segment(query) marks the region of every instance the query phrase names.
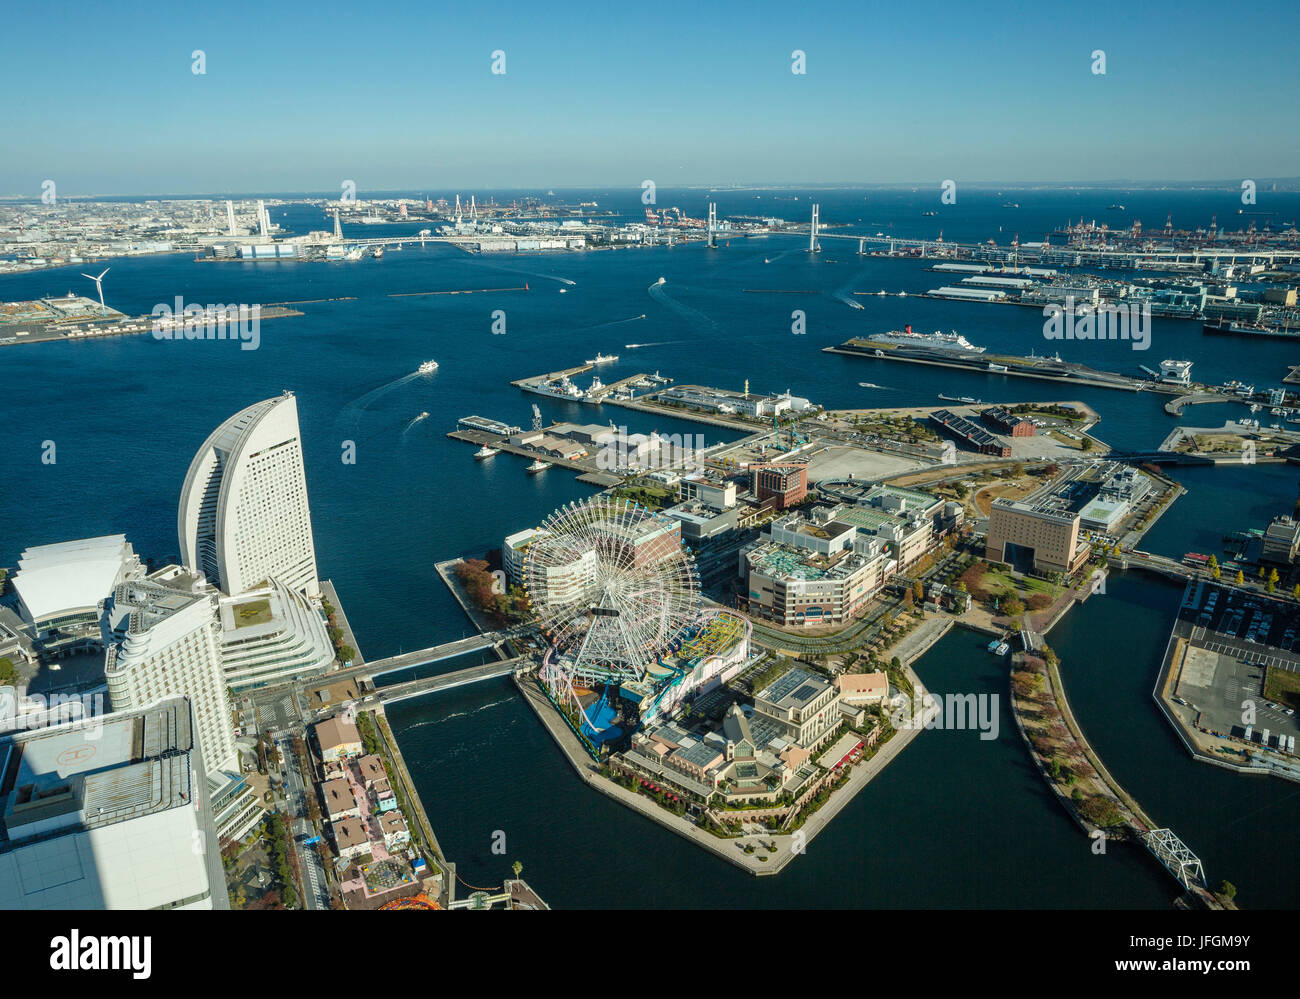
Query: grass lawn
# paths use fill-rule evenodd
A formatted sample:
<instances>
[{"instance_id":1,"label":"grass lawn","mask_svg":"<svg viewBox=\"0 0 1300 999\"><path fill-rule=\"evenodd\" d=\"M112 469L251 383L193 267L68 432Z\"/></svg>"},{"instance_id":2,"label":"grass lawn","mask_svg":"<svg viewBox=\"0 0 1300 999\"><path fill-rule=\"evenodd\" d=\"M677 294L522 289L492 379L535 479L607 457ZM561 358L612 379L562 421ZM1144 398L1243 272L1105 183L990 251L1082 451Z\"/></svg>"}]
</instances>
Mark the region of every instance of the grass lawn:
<instances>
[{"instance_id":1,"label":"grass lawn","mask_svg":"<svg viewBox=\"0 0 1300 999\"><path fill-rule=\"evenodd\" d=\"M1300 674L1270 666L1266 671L1265 688L1264 692L1266 699L1294 709L1300 709Z\"/></svg>"},{"instance_id":2,"label":"grass lawn","mask_svg":"<svg viewBox=\"0 0 1300 999\"><path fill-rule=\"evenodd\" d=\"M235 608L236 628L257 624L269 622L271 618L270 602L269 597L240 604Z\"/></svg>"}]
</instances>

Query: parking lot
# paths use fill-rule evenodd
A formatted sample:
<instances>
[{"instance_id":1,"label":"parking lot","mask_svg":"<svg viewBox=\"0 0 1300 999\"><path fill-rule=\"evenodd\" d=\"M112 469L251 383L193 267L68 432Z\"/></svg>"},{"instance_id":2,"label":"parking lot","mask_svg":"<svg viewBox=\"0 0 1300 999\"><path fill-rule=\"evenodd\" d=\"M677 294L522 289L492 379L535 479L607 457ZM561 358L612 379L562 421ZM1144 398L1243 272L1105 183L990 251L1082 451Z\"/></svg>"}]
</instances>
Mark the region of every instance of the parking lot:
<instances>
[{"instance_id":1,"label":"parking lot","mask_svg":"<svg viewBox=\"0 0 1300 999\"><path fill-rule=\"evenodd\" d=\"M1179 677L1175 699L1201 713L1201 727L1242 738L1249 723L1252 741L1258 742L1267 730L1271 744L1280 736L1300 736L1300 718L1288 707L1264 699L1265 668L1300 671L1300 623L1291 604L1201 581L1189 588L1174 628L1174 636L1188 639L1191 646Z\"/></svg>"}]
</instances>

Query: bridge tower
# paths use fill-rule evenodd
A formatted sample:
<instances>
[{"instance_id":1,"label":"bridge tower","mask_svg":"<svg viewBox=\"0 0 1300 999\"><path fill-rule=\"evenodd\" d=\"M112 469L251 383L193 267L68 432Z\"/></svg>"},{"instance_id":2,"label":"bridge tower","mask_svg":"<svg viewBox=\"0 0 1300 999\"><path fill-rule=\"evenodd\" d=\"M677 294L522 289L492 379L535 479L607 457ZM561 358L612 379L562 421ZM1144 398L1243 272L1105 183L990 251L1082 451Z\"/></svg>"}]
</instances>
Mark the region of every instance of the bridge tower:
<instances>
[{"instance_id":1,"label":"bridge tower","mask_svg":"<svg viewBox=\"0 0 1300 999\"><path fill-rule=\"evenodd\" d=\"M709 212L707 225L708 229L708 235L707 244L709 248L716 248L716 203L709 203L708 208Z\"/></svg>"},{"instance_id":2,"label":"bridge tower","mask_svg":"<svg viewBox=\"0 0 1300 999\"><path fill-rule=\"evenodd\" d=\"M341 224L339 210L335 208L334 215L334 235L336 240L341 240Z\"/></svg>"},{"instance_id":3,"label":"bridge tower","mask_svg":"<svg viewBox=\"0 0 1300 999\"><path fill-rule=\"evenodd\" d=\"M865 238L859 238L859 244L858 255L865 255Z\"/></svg>"},{"instance_id":4,"label":"bridge tower","mask_svg":"<svg viewBox=\"0 0 1300 999\"><path fill-rule=\"evenodd\" d=\"M813 253L817 252L817 237L819 226L819 204L813 203L811 210L810 239L809 252Z\"/></svg>"}]
</instances>

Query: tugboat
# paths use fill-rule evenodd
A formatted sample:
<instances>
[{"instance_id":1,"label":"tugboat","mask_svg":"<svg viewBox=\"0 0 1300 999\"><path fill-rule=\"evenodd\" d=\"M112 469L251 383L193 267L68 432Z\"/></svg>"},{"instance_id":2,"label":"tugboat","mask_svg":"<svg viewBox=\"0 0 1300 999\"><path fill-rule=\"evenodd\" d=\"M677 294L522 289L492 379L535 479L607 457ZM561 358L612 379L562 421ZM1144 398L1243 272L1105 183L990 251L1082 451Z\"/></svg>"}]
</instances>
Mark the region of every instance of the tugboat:
<instances>
[{"instance_id":1,"label":"tugboat","mask_svg":"<svg viewBox=\"0 0 1300 999\"><path fill-rule=\"evenodd\" d=\"M547 470L550 466L547 462L537 459L526 468L527 474L536 474Z\"/></svg>"},{"instance_id":2,"label":"tugboat","mask_svg":"<svg viewBox=\"0 0 1300 999\"><path fill-rule=\"evenodd\" d=\"M479 450L474 453L475 460L484 460L492 457L499 453L497 449L495 449L485 444Z\"/></svg>"}]
</instances>

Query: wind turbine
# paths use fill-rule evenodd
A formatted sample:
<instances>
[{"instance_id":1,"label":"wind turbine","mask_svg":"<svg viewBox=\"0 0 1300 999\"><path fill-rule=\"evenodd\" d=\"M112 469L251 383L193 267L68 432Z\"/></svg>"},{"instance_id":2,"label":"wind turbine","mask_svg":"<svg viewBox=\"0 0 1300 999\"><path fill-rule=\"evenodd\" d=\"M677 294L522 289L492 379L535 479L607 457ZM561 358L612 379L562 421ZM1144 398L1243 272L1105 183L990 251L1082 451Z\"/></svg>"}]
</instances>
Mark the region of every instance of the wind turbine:
<instances>
[{"instance_id":1,"label":"wind turbine","mask_svg":"<svg viewBox=\"0 0 1300 999\"><path fill-rule=\"evenodd\" d=\"M100 275L94 276L82 273L82 276L95 282L98 291L101 308L101 317L106 317L106 307L105 309L102 287L102 277L112 268L106 268Z\"/></svg>"}]
</instances>

